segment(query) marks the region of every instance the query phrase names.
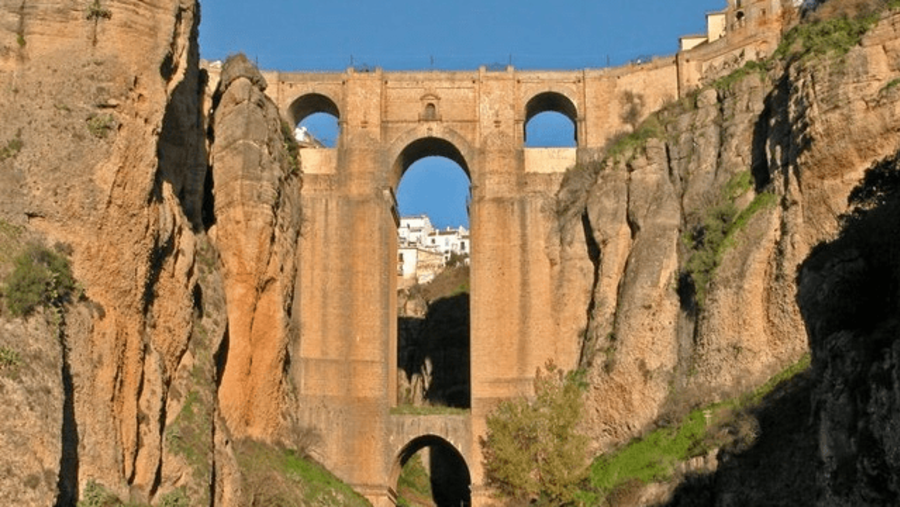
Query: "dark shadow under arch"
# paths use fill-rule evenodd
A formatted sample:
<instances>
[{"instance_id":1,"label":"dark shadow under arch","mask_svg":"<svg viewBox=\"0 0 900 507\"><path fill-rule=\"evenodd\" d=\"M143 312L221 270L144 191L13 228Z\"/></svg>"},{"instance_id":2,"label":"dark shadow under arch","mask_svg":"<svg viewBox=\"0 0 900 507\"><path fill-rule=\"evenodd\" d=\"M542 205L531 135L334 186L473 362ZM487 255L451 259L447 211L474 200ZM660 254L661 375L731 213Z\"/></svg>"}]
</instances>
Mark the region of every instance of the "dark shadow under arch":
<instances>
[{"instance_id":1,"label":"dark shadow under arch","mask_svg":"<svg viewBox=\"0 0 900 507\"><path fill-rule=\"evenodd\" d=\"M527 103L525 109L525 123L523 127L527 129L527 126L531 119L539 114L547 112L554 112L559 113L567 117L573 123L575 140L577 143L578 137L578 112L576 106L569 98L562 94L557 92L543 92L532 97Z\"/></svg>"},{"instance_id":2,"label":"dark shadow under arch","mask_svg":"<svg viewBox=\"0 0 900 507\"><path fill-rule=\"evenodd\" d=\"M293 125L297 125L307 117L316 113L325 113L333 116L339 120L341 118L339 109L335 102L330 98L324 95L317 93L310 93L299 97L292 102L288 109L289 117Z\"/></svg>"},{"instance_id":3,"label":"dark shadow under arch","mask_svg":"<svg viewBox=\"0 0 900 507\"><path fill-rule=\"evenodd\" d=\"M455 507L471 505L471 478L468 466L462 454L449 442L443 438L435 435L424 435L414 439L401 449L395 463L391 479L391 486L396 490L401 469L415 454L425 448L429 448L432 489L435 503L438 507Z\"/></svg>"}]
</instances>

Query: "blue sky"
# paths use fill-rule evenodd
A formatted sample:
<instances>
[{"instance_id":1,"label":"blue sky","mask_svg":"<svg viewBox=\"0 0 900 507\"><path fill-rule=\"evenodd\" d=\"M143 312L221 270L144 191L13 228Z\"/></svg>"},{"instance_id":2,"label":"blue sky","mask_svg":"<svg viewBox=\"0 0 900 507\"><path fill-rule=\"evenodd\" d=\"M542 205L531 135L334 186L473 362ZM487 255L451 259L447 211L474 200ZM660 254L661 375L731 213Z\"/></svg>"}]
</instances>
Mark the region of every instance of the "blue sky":
<instances>
[{"instance_id":1,"label":"blue sky","mask_svg":"<svg viewBox=\"0 0 900 507\"><path fill-rule=\"evenodd\" d=\"M297 71L342 70L351 65L379 66L386 70L475 70L481 65L512 65L524 69L571 69L620 65L642 56L675 54L679 36L705 31L705 13L725 8L725 0L652 0L641 2L622 0L564 0L559 2L524 0L463 0L445 1L423 0L292 0L201 0L202 18L200 29L201 57L211 60L221 59L241 51L262 68ZM465 204L468 182L456 165L441 160L423 159L408 171L397 193L403 215L428 212L439 226L466 224ZM560 138L565 139L568 126L549 116L539 128L547 134L536 144L555 144ZM325 131L323 137L334 136Z\"/></svg>"}]
</instances>

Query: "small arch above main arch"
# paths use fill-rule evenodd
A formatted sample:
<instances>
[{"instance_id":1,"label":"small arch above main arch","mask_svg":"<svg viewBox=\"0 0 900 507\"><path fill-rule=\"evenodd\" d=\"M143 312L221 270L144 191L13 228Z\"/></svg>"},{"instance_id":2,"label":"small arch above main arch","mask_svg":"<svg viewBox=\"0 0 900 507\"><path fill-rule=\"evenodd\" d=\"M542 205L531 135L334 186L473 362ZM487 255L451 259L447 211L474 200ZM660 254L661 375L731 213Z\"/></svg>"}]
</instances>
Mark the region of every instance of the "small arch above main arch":
<instances>
[{"instance_id":1,"label":"small arch above main arch","mask_svg":"<svg viewBox=\"0 0 900 507\"><path fill-rule=\"evenodd\" d=\"M535 94L526 102L525 109L525 122L526 124L535 116L541 113L548 112L556 112L564 115L577 125L578 119L578 111L574 101L564 93L553 91L546 91Z\"/></svg>"},{"instance_id":2,"label":"small arch above main arch","mask_svg":"<svg viewBox=\"0 0 900 507\"><path fill-rule=\"evenodd\" d=\"M311 92L299 96L292 101L288 107L287 113L292 124L296 125L308 116L318 113L326 113L340 120L341 116L340 110L337 104L332 98L325 94L316 92Z\"/></svg>"},{"instance_id":3,"label":"small arch above main arch","mask_svg":"<svg viewBox=\"0 0 900 507\"><path fill-rule=\"evenodd\" d=\"M538 133L546 133L545 123L548 118L552 121L556 121L553 117L559 118L564 124L566 118L571 123L571 127L566 127L563 132L569 128L572 136L565 144L553 144L547 145L561 147L568 146L577 147L580 133L578 120L579 116L577 107L574 101L564 93L556 91L544 91L534 95L526 102L522 138L527 144L530 140L529 135L530 123L534 119L536 124L540 124ZM557 122L554 126L559 127L563 126ZM535 119L540 114L541 118Z\"/></svg>"}]
</instances>

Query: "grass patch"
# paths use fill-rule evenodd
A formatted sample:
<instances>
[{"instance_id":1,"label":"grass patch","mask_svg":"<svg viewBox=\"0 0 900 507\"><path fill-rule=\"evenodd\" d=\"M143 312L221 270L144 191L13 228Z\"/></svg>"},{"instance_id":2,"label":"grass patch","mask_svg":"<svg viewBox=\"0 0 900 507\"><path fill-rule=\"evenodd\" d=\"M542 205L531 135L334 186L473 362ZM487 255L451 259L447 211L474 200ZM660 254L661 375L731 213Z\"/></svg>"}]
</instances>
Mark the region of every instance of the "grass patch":
<instances>
[{"instance_id":1,"label":"grass patch","mask_svg":"<svg viewBox=\"0 0 900 507\"><path fill-rule=\"evenodd\" d=\"M734 176L724 187L718 203L706 209L699 218L695 219L696 223L683 234L682 241L689 252L682 271L682 277L691 281L693 298L698 308L703 308L709 284L725 252L734 247L738 233L744 229L752 217L762 210L775 206L778 197L773 193L768 191L757 194L748 206L739 211L735 205L735 200L752 189L753 182L750 171L745 171Z\"/></svg>"},{"instance_id":2,"label":"grass patch","mask_svg":"<svg viewBox=\"0 0 900 507\"><path fill-rule=\"evenodd\" d=\"M87 127L91 135L97 138L102 139L106 138L115 126L115 120L111 114L105 114L101 115L94 115L88 118L87 122Z\"/></svg>"},{"instance_id":3,"label":"grass patch","mask_svg":"<svg viewBox=\"0 0 900 507\"><path fill-rule=\"evenodd\" d=\"M729 90L733 90L734 86L749 76L755 74L759 76L761 80L765 82L768 76L768 67L767 62L754 61L752 60L747 62L741 67L729 74L713 82L711 86L720 91Z\"/></svg>"},{"instance_id":4,"label":"grass patch","mask_svg":"<svg viewBox=\"0 0 900 507\"><path fill-rule=\"evenodd\" d=\"M420 501L424 500L426 504L430 504L433 494L431 486L431 479L418 453L412 456L404 465L399 476L397 488L398 494L398 506L405 506L410 507L416 505L420 505Z\"/></svg>"},{"instance_id":5,"label":"grass patch","mask_svg":"<svg viewBox=\"0 0 900 507\"><path fill-rule=\"evenodd\" d=\"M23 147L23 143L21 139L21 130L19 130L13 139L9 140L0 150L0 162L15 157L20 152Z\"/></svg>"},{"instance_id":6,"label":"grass patch","mask_svg":"<svg viewBox=\"0 0 900 507\"><path fill-rule=\"evenodd\" d=\"M310 505L339 507L370 506L370 503L323 467L291 450L277 448L261 443L247 440L236 443L236 454L243 478L241 505L249 507L259 507L276 505L285 507Z\"/></svg>"},{"instance_id":7,"label":"grass patch","mask_svg":"<svg viewBox=\"0 0 900 507\"><path fill-rule=\"evenodd\" d=\"M21 363L21 359L19 353L16 351L7 347L0 347L0 370L18 367Z\"/></svg>"},{"instance_id":8,"label":"grass patch","mask_svg":"<svg viewBox=\"0 0 900 507\"><path fill-rule=\"evenodd\" d=\"M166 442L172 453L182 456L192 468L194 478L200 481L206 481L210 474L211 437L212 431L211 420L212 416L210 407L205 402L198 391L193 390L188 393L183 406L177 417L166 429Z\"/></svg>"},{"instance_id":9,"label":"grass patch","mask_svg":"<svg viewBox=\"0 0 900 507\"><path fill-rule=\"evenodd\" d=\"M596 458L591 467L589 482L595 493L605 497L620 488L632 485L636 482L643 484L668 480L674 476L676 465L691 458L703 455L717 447L732 445L740 449L748 448L758 435L758 426L750 411L760 406L764 398L778 386L809 368L811 355L807 354L798 361L772 377L764 384L750 393L719 403L696 409L683 418L676 427L658 429L641 438L634 440L617 451ZM583 497L588 498L592 492L585 491ZM731 431L722 431L725 427Z\"/></svg>"},{"instance_id":10,"label":"grass patch","mask_svg":"<svg viewBox=\"0 0 900 507\"><path fill-rule=\"evenodd\" d=\"M654 431L643 438L632 442L614 454L602 456L595 460L591 467L590 478L591 485L602 494L607 494L617 487L632 480L636 479L645 484L665 480L672 476L676 464L690 458L703 440L706 434L706 419L702 410L694 410L675 428L665 428Z\"/></svg>"},{"instance_id":11,"label":"grass patch","mask_svg":"<svg viewBox=\"0 0 900 507\"><path fill-rule=\"evenodd\" d=\"M441 406L425 406L399 405L390 409L390 415L433 416L438 416L467 415L471 413L469 409Z\"/></svg>"},{"instance_id":12,"label":"grass patch","mask_svg":"<svg viewBox=\"0 0 900 507\"><path fill-rule=\"evenodd\" d=\"M881 14L877 13L868 13L855 17L842 16L830 19L801 24L790 30L783 38L774 54L774 58L783 59L792 58L805 59L810 57L830 55L837 57L842 57L859 44L863 35L876 24Z\"/></svg>"},{"instance_id":13,"label":"grass patch","mask_svg":"<svg viewBox=\"0 0 900 507\"><path fill-rule=\"evenodd\" d=\"M659 138L663 136L664 130L656 114L653 114L643 121L633 132L614 137L610 142L606 150L606 157L615 160L619 160L629 154L629 159L633 157L644 149L648 140L655 138Z\"/></svg>"}]
</instances>

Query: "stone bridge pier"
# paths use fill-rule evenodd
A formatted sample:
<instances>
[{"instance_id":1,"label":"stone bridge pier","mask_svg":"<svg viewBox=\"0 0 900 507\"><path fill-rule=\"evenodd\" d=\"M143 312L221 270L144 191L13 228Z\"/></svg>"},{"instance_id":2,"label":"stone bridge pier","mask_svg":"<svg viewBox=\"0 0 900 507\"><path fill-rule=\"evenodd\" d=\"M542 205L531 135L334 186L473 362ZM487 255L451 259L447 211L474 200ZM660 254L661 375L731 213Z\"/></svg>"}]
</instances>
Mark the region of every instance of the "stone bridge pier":
<instances>
[{"instance_id":1,"label":"stone bridge pier","mask_svg":"<svg viewBox=\"0 0 900 507\"><path fill-rule=\"evenodd\" d=\"M465 72L353 72L314 74L265 73L268 90L285 117L296 123L312 113L325 112L337 116L341 131L334 149L301 149L304 183L301 196L304 219L300 249L301 268L297 280L299 337L290 358L303 423L319 431L324 439L321 454L325 466L381 507L394 504L396 483L401 463L422 447L464 463L472 493L471 505L489 505L478 438L485 434L485 417L500 400L531 394L535 370L549 359L566 368L575 367L587 302L558 301L553 292L559 284L555 194L566 170L596 152L612 136L629 128L623 119L624 97L639 95L647 113L677 95L677 74L673 61L663 60L637 69L558 72L487 71ZM405 171L416 161L429 156L443 156L457 163L470 179L470 365L471 398L468 412L461 415L408 416L397 414L397 187ZM560 112L574 124L577 148L525 149L525 126L532 117L546 111ZM587 283L585 298L589 297L590 278L572 283Z\"/></svg>"}]
</instances>

